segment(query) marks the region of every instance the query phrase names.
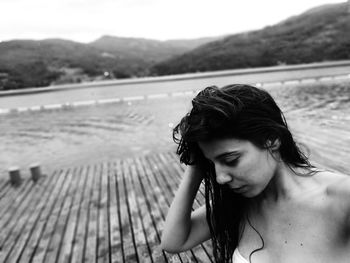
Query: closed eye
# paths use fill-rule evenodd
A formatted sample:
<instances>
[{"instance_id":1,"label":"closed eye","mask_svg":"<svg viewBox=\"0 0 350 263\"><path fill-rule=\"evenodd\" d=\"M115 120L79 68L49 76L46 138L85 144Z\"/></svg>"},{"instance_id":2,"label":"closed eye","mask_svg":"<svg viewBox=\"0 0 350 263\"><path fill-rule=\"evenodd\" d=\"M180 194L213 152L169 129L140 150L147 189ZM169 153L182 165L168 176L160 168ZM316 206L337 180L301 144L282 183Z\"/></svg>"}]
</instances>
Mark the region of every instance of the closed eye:
<instances>
[{"instance_id":1,"label":"closed eye","mask_svg":"<svg viewBox=\"0 0 350 263\"><path fill-rule=\"evenodd\" d=\"M231 159L223 160L223 163L226 165L233 166L237 165L239 158L234 158L236 159Z\"/></svg>"},{"instance_id":2,"label":"closed eye","mask_svg":"<svg viewBox=\"0 0 350 263\"><path fill-rule=\"evenodd\" d=\"M238 165L237 164L239 160L239 157L237 157L233 159L232 158L222 159L218 161L225 165L232 166ZM211 160L207 158L206 159L210 165L215 166L215 163Z\"/></svg>"}]
</instances>

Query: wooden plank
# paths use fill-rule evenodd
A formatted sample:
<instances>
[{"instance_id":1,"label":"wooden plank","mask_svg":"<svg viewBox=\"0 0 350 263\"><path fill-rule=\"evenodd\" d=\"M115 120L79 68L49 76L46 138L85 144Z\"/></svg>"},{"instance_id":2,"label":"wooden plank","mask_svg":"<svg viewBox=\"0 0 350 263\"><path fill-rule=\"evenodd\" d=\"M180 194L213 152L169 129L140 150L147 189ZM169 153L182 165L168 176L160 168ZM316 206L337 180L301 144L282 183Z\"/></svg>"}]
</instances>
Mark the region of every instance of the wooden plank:
<instances>
[{"instance_id":1,"label":"wooden plank","mask_svg":"<svg viewBox=\"0 0 350 263\"><path fill-rule=\"evenodd\" d=\"M116 163L113 163L113 169L109 177L108 185L109 201L108 205L110 218L109 222L110 226L109 238L110 242L110 263L116 263L123 262L124 257L123 252L120 222L120 218L119 209L120 205L119 196L119 191L118 186L116 181L116 177L118 173L117 166L120 166Z\"/></svg>"},{"instance_id":2,"label":"wooden plank","mask_svg":"<svg viewBox=\"0 0 350 263\"><path fill-rule=\"evenodd\" d=\"M146 233L149 246L152 253L151 257L153 261L157 263L164 262L181 262L181 259L177 254L172 261L168 259L168 257L165 252L160 249L159 246L161 239L161 234L157 226L158 222L162 220L159 207L155 202L157 198L152 190L150 190L149 185L147 181L148 172L145 167L143 158L136 158L135 162L136 166L137 177L134 181L143 197L140 201L146 205L140 205L142 215Z\"/></svg>"},{"instance_id":3,"label":"wooden plank","mask_svg":"<svg viewBox=\"0 0 350 263\"><path fill-rule=\"evenodd\" d=\"M9 216L4 216L2 220L6 220L1 226L2 232L1 230L0 243L1 247L0 256L1 262L5 260L6 256L10 253L18 238L21 234L21 230L26 226L26 222L29 218L35 208L34 204L38 202L42 196L41 195L45 188L36 187L37 191L32 191L34 185L30 182L25 193L29 196L25 199L23 195L14 201L16 202L11 204L17 208L11 209L13 213L7 215ZM21 203L17 203L20 199Z\"/></svg>"},{"instance_id":4,"label":"wooden plank","mask_svg":"<svg viewBox=\"0 0 350 263\"><path fill-rule=\"evenodd\" d=\"M3 231L10 229L7 224L13 223L15 219L15 215L20 214L19 210L24 207L23 204L30 194L33 186L33 182L25 180L27 181L22 182L21 186L17 187L10 186L11 188L8 195L1 200L0 207L1 214L0 219L0 244L2 243L2 237L4 235Z\"/></svg>"},{"instance_id":5,"label":"wooden plank","mask_svg":"<svg viewBox=\"0 0 350 263\"><path fill-rule=\"evenodd\" d=\"M128 176L126 173L126 177L128 196L130 207L130 214L132 217L133 224L132 227L134 231L136 247L140 262L150 263L149 262L153 263L152 254L148 243L147 236L141 214L140 207L140 201L145 199L141 192L137 191L138 189L134 182L137 177L136 165L134 160L128 159L127 164L129 171ZM143 202L141 205L145 205Z\"/></svg>"},{"instance_id":6,"label":"wooden plank","mask_svg":"<svg viewBox=\"0 0 350 263\"><path fill-rule=\"evenodd\" d=\"M89 166L81 167L81 172L79 172L77 176L79 176L77 188L73 187L72 192L73 190L75 194L72 202L70 205L68 213L64 230L62 232L63 236L61 239L57 254L57 258L56 262L70 262L72 257L72 253L75 242L75 238L77 226L79 223L79 214L81 207L82 199L86 190L88 170L89 170Z\"/></svg>"},{"instance_id":7,"label":"wooden plank","mask_svg":"<svg viewBox=\"0 0 350 263\"><path fill-rule=\"evenodd\" d=\"M50 186L46 189L49 194L47 199L43 198L39 204L43 209L40 214L36 225L35 225L29 240L28 239L27 244L21 254L17 260L19 262L29 262L35 254L37 252L43 251L43 249L39 247L40 240L46 227L47 223L52 212L56 202L58 198L58 194L62 189L67 177L68 173L61 170L60 171L54 174L54 175L46 179L50 182Z\"/></svg>"},{"instance_id":8,"label":"wooden plank","mask_svg":"<svg viewBox=\"0 0 350 263\"><path fill-rule=\"evenodd\" d=\"M85 236L87 232L88 220L89 216L88 215L88 210L90 199L92 192L92 188L94 184L94 169L93 165L88 167L86 182L83 193L82 198L80 201L79 209L75 231L74 240L72 248L70 253L70 257L68 262L83 262L83 257L85 242Z\"/></svg>"},{"instance_id":9,"label":"wooden plank","mask_svg":"<svg viewBox=\"0 0 350 263\"><path fill-rule=\"evenodd\" d=\"M10 193L11 187L12 187L9 181L1 180L1 184L2 184L0 188L0 204L7 204L6 203L6 201L3 203L3 201L2 201L4 197L9 195Z\"/></svg>"},{"instance_id":10,"label":"wooden plank","mask_svg":"<svg viewBox=\"0 0 350 263\"><path fill-rule=\"evenodd\" d=\"M3 251L8 248L9 244L9 238L13 237L12 233L15 229L17 225L18 220L21 218L23 213L27 207L26 204L31 200L32 194L27 200L24 195L17 191L20 189L27 195L31 193L30 191L32 188L32 184L28 184L22 184L22 188L13 188L10 195L6 200L2 200L3 206L2 208L4 212L1 216L0 221L0 255L2 256L7 252Z\"/></svg>"},{"instance_id":11,"label":"wooden plank","mask_svg":"<svg viewBox=\"0 0 350 263\"><path fill-rule=\"evenodd\" d=\"M26 212L27 216L23 216L21 219L22 222L18 222L16 229L18 229L17 233L11 233L14 239L10 238L6 239L11 247L7 253L5 249L2 250L3 254L0 257L0 262L12 262L19 261L22 253L28 243L29 240L33 234L40 217L45 207L45 203L49 198L51 194L51 191L54 186L49 180L39 181L34 185L33 190L37 194L35 199L28 207ZM52 175L53 181L58 181L55 177L56 171Z\"/></svg>"},{"instance_id":12,"label":"wooden plank","mask_svg":"<svg viewBox=\"0 0 350 263\"><path fill-rule=\"evenodd\" d=\"M121 213L123 233L123 237L124 257L125 262L138 262L140 261L138 253L136 246L135 236L133 227L133 219L131 214L130 201L128 196L132 194L131 190L127 186L126 178L130 177L129 172L128 165L127 161L122 161L121 166L122 164L122 187L124 191L122 195L125 202L125 206Z\"/></svg>"},{"instance_id":13,"label":"wooden plank","mask_svg":"<svg viewBox=\"0 0 350 263\"><path fill-rule=\"evenodd\" d=\"M16 202L19 203L26 197L25 193L28 193L30 190L32 185L32 181L24 178L20 186L12 186L10 182L8 180L8 186L3 189L8 189L8 190L5 196L4 194L1 199L0 206L0 210L1 212L0 217L0 221L2 221L3 216L7 214L7 210L9 209L13 209L17 208L12 205Z\"/></svg>"},{"instance_id":14,"label":"wooden plank","mask_svg":"<svg viewBox=\"0 0 350 263\"><path fill-rule=\"evenodd\" d=\"M150 209L154 217L153 219L159 240L157 241L159 242L154 249L156 250L160 250L159 246L160 242L161 232L160 230L162 229L168 207L164 196L161 190L154 181L153 177L154 177L153 171L150 167L154 166L154 164L148 162L145 158L141 158L140 160L145 173L145 176L139 179L145 189L145 197L151 195L153 199L150 202L151 206ZM186 255L189 253L173 254L169 254L163 251L162 252L166 257L168 262L187 262L188 257L190 257Z\"/></svg>"},{"instance_id":15,"label":"wooden plank","mask_svg":"<svg viewBox=\"0 0 350 263\"><path fill-rule=\"evenodd\" d=\"M94 175L96 178L92 189L92 193L89 205L89 219L88 223L87 234L85 243L84 252L83 262L95 262L97 257L97 234L98 212L98 205L99 191L101 183L102 173L102 165L97 165L95 171Z\"/></svg>"},{"instance_id":16,"label":"wooden plank","mask_svg":"<svg viewBox=\"0 0 350 263\"><path fill-rule=\"evenodd\" d=\"M1 192L7 187L10 185L10 182L8 178L3 177L1 178L0 179L0 192Z\"/></svg>"},{"instance_id":17,"label":"wooden plank","mask_svg":"<svg viewBox=\"0 0 350 263\"><path fill-rule=\"evenodd\" d=\"M60 191L56 193L56 198L51 210L49 216L46 220L47 220L44 231L38 244L35 250L35 253L32 257L32 262L38 263L43 262L47 251L49 247L51 238L54 233L56 224L65 198L70 186L71 186L74 181L73 176L73 172L70 170L66 170L66 176L65 174L66 179L63 183Z\"/></svg>"},{"instance_id":18,"label":"wooden plank","mask_svg":"<svg viewBox=\"0 0 350 263\"><path fill-rule=\"evenodd\" d=\"M61 208L58 213L57 218L50 241L48 245L44 259L44 263L49 263L56 262L59 256L62 243L62 240L65 238L67 225L67 221L69 217L71 211L72 203L74 203L77 192L76 186L80 183L82 176L81 177L82 168L80 167L73 170L73 180L71 184L67 189Z\"/></svg>"},{"instance_id":19,"label":"wooden plank","mask_svg":"<svg viewBox=\"0 0 350 263\"><path fill-rule=\"evenodd\" d=\"M108 201L108 183L107 183L110 170L110 166L107 167L107 163L103 163L102 175L102 180L99 193L98 214L98 221L97 236L98 234L97 243L97 262L109 262L109 232L108 227L109 229L108 216L108 209L107 205Z\"/></svg>"},{"instance_id":20,"label":"wooden plank","mask_svg":"<svg viewBox=\"0 0 350 263\"><path fill-rule=\"evenodd\" d=\"M125 262L125 242L131 242L130 236L130 232L127 219L126 199L125 194L123 183L123 174L122 161L118 160L116 164L115 182L116 184L118 216L120 237L121 249L121 253L122 257L120 261L121 262ZM118 259L112 258L113 261Z\"/></svg>"},{"instance_id":21,"label":"wooden plank","mask_svg":"<svg viewBox=\"0 0 350 263\"><path fill-rule=\"evenodd\" d=\"M81 179L80 175L82 170L80 166L80 168L74 168L73 173L73 179L69 187L68 187L62 202L61 207L57 214L57 217L51 236L45 255L44 260L45 263L51 263L56 261L60 253L62 243L62 239L64 239L66 233L67 221L69 217L71 209L71 204L74 200L77 192L76 187L79 183Z\"/></svg>"}]
</instances>

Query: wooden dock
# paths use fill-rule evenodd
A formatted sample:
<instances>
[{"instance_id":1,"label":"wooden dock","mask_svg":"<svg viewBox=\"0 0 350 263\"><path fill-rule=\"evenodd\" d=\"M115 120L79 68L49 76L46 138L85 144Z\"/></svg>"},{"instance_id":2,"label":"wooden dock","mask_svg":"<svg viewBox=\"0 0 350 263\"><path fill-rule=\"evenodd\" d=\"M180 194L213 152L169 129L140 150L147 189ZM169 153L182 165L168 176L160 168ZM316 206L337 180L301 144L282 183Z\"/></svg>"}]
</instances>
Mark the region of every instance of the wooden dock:
<instances>
[{"instance_id":1,"label":"wooden dock","mask_svg":"<svg viewBox=\"0 0 350 263\"><path fill-rule=\"evenodd\" d=\"M29 180L22 183L19 187L15 188L7 182L0 186L0 205L1 209L0 224L0 262L183 262L213 262L211 256L210 241L190 251L176 255L169 254L159 249L159 245L163 223L170 203L183 172L183 168L174 153L161 153L138 158L122 160L57 171L52 174L40 179L36 184ZM196 200L194 208L204 203L203 190Z\"/></svg>"},{"instance_id":2,"label":"wooden dock","mask_svg":"<svg viewBox=\"0 0 350 263\"><path fill-rule=\"evenodd\" d=\"M111 262L214 262L211 253L211 243L207 242L185 253L171 255L159 249L160 238L165 217L169 206L182 176L184 167L179 164L178 158L173 152L163 152L135 158L95 164L58 170L42 178L36 184L27 178L19 187L12 187L8 181L0 183L0 262ZM313 158L324 166L347 173L350 171L350 130L348 126L336 125L329 125L324 129L314 128L313 123L298 125L294 123L295 131L299 140L305 142L314 153ZM201 188L194 205L194 209L204 203L203 188Z\"/></svg>"}]
</instances>

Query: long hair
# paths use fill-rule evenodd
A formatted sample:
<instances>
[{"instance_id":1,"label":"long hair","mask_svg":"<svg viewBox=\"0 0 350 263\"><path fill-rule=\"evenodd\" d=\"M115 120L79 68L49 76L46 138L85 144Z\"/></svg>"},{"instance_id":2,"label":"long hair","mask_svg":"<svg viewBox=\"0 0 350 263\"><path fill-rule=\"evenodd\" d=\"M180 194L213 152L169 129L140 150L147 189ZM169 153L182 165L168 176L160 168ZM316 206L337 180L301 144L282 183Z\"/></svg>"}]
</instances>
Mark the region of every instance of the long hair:
<instances>
[{"instance_id":1,"label":"long hair","mask_svg":"<svg viewBox=\"0 0 350 263\"><path fill-rule=\"evenodd\" d=\"M242 228L243 218L246 214L248 199L217 183L214 166L206 159L198 146L198 142L221 138L233 138L247 140L262 149L269 149L268 141L280 140L279 150L282 161L287 164L290 168L301 167L309 168L313 167L296 144L291 133L288 128L284 115L274 100L268 92L249 85L234 84L220 88L214 86L208 87L201 91L192 101L192 108L173 129L173 139L178 144L177 153L180 157L180 161L188 165L195 164L200 166L205 173L204 177L205 191L206 215L210 230L213 248L213 254L216 262L232 262L233 251L238 245Z\"/></svg>"}]
</instances>

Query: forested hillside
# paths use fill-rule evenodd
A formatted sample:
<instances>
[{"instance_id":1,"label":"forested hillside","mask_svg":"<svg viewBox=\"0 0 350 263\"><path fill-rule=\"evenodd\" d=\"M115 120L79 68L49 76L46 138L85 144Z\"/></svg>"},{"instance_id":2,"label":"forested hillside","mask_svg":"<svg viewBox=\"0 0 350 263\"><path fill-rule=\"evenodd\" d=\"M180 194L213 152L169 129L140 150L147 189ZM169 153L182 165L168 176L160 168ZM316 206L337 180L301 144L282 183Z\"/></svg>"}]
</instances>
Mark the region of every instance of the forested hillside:
<instances>
[{"instance_id":1,"label":"forested hillside","mask_svg":"<svg viewBox=\"0 0 350 263\"><path fill-rule=\"evenodd\" d=\"M289 18L275 25L258 30L223 37L164 41L136 38L124 38L112 36L104 36L91 43L86 44L60 39L50 39L38 41L30 40L17 40L0 42L0 90L17 89L71 83L76 83L107 79L133 78L138 77L221 70L228 69L272 66L282 64L293 64L350 59L350 9L347 3L320 6L307 11L300 15Z\"/></svg>"},{"instance_id":2,"label":"forested hillside","mask_svg":"<svg viewBox=\"0 0 350 263\"><path fill-rule=\"evenodd\" d=\"M35 87L46 86L54 84L75 83L97 80L109 79L130 78L150 75L149 68L156 63L185 52L217 38L210 38L187 40L163 41L134 38L124 38L108 36L104 36L99 39L91 43L87 44L79 43L67 40L57 39L50 39L38 41L30 40L17 40L2 42L0 44L0 90L17 89L29 87Z\"/></svg>"},{"instance_id":3,"label":"forested hillside","mask_svg":"<svg viewBox=\"0 0 350 263\"><path fill-rule=\"evenodd\" d=\"M292 17L273 26L270 26L263 29L229 36L221 40L209 43L194 50L155 65L152 69L153 74L159 75L163 75L203 71L210 71L228 69L270 66L281 64L294 64L338 60L350 59L350 14L346 3L327 5L314 8L298 16Z\"/></svg>"}]
</instances>

